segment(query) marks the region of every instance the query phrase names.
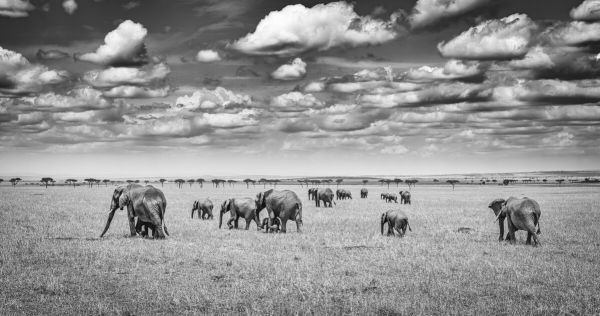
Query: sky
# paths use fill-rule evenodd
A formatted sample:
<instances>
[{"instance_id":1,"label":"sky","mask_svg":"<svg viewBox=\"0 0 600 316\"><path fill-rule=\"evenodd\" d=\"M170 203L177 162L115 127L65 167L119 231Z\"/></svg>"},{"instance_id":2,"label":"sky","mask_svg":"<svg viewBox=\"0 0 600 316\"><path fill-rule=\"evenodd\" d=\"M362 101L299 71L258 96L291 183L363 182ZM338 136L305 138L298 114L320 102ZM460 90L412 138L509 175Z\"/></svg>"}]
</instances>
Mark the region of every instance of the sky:
<instances>
[{"instance_id":1,"label":"sky","mask_svg":"<svg viewBox=\"0 0 600 316\"><path fill-rule=\"evenodd\" d=\"M384 0L354 1L208 0L135 1L101 0L0 0L0 175L15 176L30 174L82 176L145 177L265 175L326 176L386 175L600 169L600 0Z\"/></svg>"}]
</instances>

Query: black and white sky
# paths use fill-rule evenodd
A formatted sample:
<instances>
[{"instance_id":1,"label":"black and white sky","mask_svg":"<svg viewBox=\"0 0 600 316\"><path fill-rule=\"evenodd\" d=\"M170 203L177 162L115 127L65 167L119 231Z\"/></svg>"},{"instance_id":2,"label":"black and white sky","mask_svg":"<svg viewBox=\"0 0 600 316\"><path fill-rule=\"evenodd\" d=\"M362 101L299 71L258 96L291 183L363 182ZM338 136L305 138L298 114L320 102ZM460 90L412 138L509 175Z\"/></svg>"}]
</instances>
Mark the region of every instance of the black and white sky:
<instances>
[{"instance_id":1,"label":"black and white sky","mask_svg":"<svg viewBox=\"0 0 600 316\"><path fill-rule=\"evenodd\" d=\"M600 169L600 0L374 0L353 2L257 0L24 0L0 0L0 174L32 173L86 175L133 175L146 176L263 174L268 175L334 175L409 174Z\"/></svg>"}]
</instances>

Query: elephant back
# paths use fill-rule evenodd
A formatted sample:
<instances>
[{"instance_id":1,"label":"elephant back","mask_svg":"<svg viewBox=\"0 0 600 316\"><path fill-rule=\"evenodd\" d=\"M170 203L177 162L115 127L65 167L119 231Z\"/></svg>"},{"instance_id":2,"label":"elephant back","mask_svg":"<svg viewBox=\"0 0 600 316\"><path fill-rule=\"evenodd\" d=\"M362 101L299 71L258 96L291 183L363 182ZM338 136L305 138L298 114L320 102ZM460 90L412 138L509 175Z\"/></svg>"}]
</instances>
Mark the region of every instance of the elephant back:
<instances>
[{"instance_id":1,"label":"elephant back","mask_svg":"<svg viewBox=\"0 0 600 316\"><path fill-rule=\"evenodd\" d=\"M273 190L265 199L266 204L268 209L272 210L277 217L285 218L289 219L294 217L296 212L302 209L302 203L294 191L286 190L277 191Z\"/></svg>"}]
</instances>

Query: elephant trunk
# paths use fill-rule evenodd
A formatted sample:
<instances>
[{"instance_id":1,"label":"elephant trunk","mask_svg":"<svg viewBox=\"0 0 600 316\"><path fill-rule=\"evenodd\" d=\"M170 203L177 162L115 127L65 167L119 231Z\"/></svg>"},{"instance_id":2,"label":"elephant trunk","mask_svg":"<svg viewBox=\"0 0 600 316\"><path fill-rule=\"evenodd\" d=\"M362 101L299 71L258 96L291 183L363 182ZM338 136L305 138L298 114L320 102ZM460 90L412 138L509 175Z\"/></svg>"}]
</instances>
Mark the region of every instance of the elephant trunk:
<instances>
[{"instance_id":1,"label":"elephant trunk","mask_svg":"<svg viewBox=\"0 0 600 316\"><path fill-rule=\"evenodd\" d=\"M195 209L193 208L191 211L191 217L193 220L193 217Z\"/></svg>"},{"instance_id":2,"label":"elephant trunk","mask_svg":"<svg viewBox=\"0 0 600 316\"><path fill-rule=\"evenodd\" d=\"M219 216L219 230L222 226L222 224L223 216L224 212L221 209Z\"/></svg>"},{"instance_id":3,"label":"elephant trunk","mask_svg":"<svg viewBox=\"0 0 600 316\"><path fill-rule=\"evenodd\" d=\"M386 215L384 212L381 217L381 235L385 234L384 233L384 225L386 221Z\"/></svg>"},{"instance_id":4,"label":"elephant trunk","mask_svg":"<svg viewBox=\"0 0 600 316\"><path fill-rule=\"evenodd\" d=\"M109 228L110 225L114 216L115 212L117 208L118 207L113 207L115 208L111 208L111 209L109 212L109 216L108 218L104 229L100 236L101 239L105 234Z\"/></svg>"}]
</instances>

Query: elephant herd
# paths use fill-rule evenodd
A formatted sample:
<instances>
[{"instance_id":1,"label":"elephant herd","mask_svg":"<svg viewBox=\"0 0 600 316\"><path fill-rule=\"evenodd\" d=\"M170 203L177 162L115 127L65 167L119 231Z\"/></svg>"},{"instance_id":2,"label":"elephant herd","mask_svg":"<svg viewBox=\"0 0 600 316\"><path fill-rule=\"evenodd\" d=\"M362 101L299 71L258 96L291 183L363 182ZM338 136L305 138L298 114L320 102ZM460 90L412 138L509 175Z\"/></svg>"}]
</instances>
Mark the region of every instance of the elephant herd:
<instances>
[{"instance_id":1,"label":"elephant herd","mask_svg":"<svg viewBox=\"0 0 600 316\"><path fill-rule=\"evenodd\" d=\"M246 221L245 230L249 229L250 223L254 220L257 226L257 230L265 229L265 232L286 232L287 221L296 221L296 229L299 233L303 224L302 217L302 202L294 192L289 190L277 190L271 189L257 194L256 198L230 198L222 202L219 214L219 228L221 228L224 214L229 213L229 219L226 224L229 229L238 228L238 220L242 217ZM147 236L151 229L153 238L164 239L169 233L165 223L166 199L161 190L149 185L130 184L125 186L120 186L115 189L112 196L109 214L105 227L100 237L104 236L110 226L116 210L127 208L127 214L131 236ZM522 230L527 231L527 244L531 244L532 238L535 245L539 245L539 240L537 235L541 233L539 222L541 211L538 203L534 199L509 197L507 200L497 199L491 202L488 207L493 211L499 224L500 232L499 241L506 240L515 243L515 231ZM391 210L381 214L381 234L384 235L384 225L388 225L387 235L395 235L404 236L407 230L412 231L406 214L400 210ZM326 188L312 188L308 190L309 200L314 200L317 207L323 202L324 207L332 207L332 202L335 206L333 190ZM201 201L195 201L192 206L191 218L196 211L200 219L213 219L213 202L208 198ZM351 199L351 193L346 190L336 190L336 196L338 200ZM409 191L400 191L401 204L411 204L411 196ZM382 193L380 197L388 202L397 201L396 194ZM263 209L267 209L267 216L261 223L259 214ZM361 189L361 198L366 198L368 193L367 189ZM504 239L504 224L506 220L509 232Z\"/></svg>"}]
</instances>

